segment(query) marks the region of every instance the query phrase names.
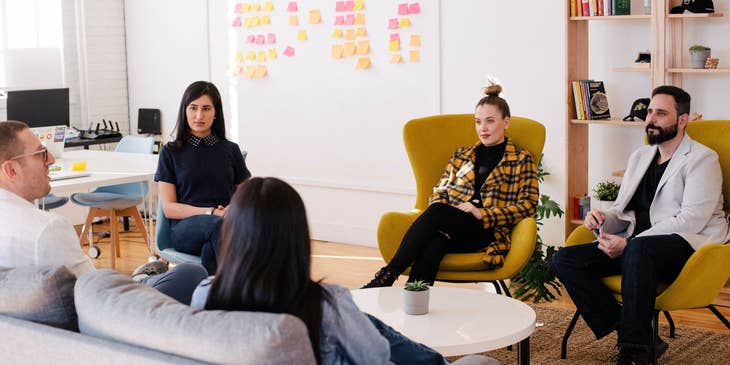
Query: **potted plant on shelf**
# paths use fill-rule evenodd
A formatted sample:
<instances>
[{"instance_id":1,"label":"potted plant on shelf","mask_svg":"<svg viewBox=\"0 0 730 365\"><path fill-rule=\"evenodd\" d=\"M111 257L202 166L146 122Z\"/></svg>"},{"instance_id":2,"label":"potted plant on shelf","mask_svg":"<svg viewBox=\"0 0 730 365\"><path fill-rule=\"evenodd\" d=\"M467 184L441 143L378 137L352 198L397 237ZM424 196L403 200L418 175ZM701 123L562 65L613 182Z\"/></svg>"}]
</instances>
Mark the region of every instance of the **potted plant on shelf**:
<instances>
[{"instance_id":1,"label":"potted plant on shelf","mask_svg":"<svg viewBox=\"0 0 730 365\"><path fill-rule=\"evenodd\" d=\"M593 192L594 193L591 200L591 210L595 209L600 211L604 211L610 209L617 197L620 188L620 184L611 181L606 180L600 182L594 187Z\"/></svg>"},{"instance_id":2,"label":"potted plant on shelf","mask_svg":"<svg viewBox=\"0 0 730 365\"><path fill-rule=\"evenodd\" d=\"M404 289L404 310L406 314L417 315L427 314L429 309L429 284L421 280L406 283Z\"/></svg>"},{"instance_id":3,"label":"potted plant on shelf","mask_svg":"<svg viewBox=\"0 0 730 365\"><path fill-rule=\"evenodd\" d=\"M692 68L698 68L700 69L705 67L706 60L711 57L711 48L701 45L694 45L689 48L691 65Z\"/></svg>"}]
</instances>

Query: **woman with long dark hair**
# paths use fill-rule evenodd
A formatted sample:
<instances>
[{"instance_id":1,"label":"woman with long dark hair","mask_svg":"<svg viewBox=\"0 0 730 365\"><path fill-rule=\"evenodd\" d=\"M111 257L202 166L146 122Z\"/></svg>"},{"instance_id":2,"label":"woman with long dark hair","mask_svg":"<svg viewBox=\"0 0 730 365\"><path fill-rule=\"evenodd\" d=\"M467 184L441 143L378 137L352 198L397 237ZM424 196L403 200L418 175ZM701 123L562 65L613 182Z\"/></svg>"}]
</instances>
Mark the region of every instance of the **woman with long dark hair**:
<instances>
[{"instance_id":1,"label":"woman with long dark hair","mask_svg":"<svg viewBox=\"0 0 730 365\"><path fill-rule=\"evenodd\" d=\"M220 93L213 83L198 80L187 87L181 99L177 120L175 139L164 146L161 151L155 179L158 183L159 196L165 216L171 221L171 240L175 249L181 252L201 257L201 262L211 276L216 271L218 246L221 224L231 197L235 191L237 185L244 181L250 174L241 151L236 143L227 140L224 116Z\"/></svg>"},{"instance_id":2,"label":"woman with long dark hair","mask_svg":"<svg viewBox=\"0 0 730 365\"><path fill-rule=\"evenodd\" d=\"M352 300L349 290L339 286L319 283L311 280L311 243L304 204L296 191L286 183L275 178L251 178L240 186L232 198L230 207L223 224L221 240L221 260L216 277L207 279L200 284L193 295L192 307L214 310L231 310L283 313L294 315L305 323L318 364L385 364L391 361L397 364L446 364L444 358L431 349L411 341L377 319L361 312Z\"/></svg>"}]
</instances>

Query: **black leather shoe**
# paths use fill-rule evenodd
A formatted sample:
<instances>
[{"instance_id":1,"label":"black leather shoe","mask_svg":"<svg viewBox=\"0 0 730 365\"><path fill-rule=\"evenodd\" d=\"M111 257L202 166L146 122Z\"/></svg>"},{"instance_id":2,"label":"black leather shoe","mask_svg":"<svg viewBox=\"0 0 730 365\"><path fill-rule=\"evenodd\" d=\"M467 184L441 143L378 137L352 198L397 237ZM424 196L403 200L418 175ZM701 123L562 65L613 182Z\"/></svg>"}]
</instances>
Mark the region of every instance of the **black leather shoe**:
<instances>
[{"instance_id":1,"label":"black leather shoe","mask_svg":"<svg viewBox=\"0 0 730 365\"><path fill-rule=\"evenodd\" d=\"M661 339L661 337L657 337L656 349L657 355L657 359L659 358L665 353L669 346L666 342Z\"/></svg>"},{"instance_id":2,"label":"black leather shoe","mask_svg":"<svg viewBox=\"0 0 730 365\"><path fill-rule=\"evenodd\" d=\"M385 267L383 267L376 273L374 278L367 284L360 288L362 289L382 287L387 287L391 286L397 279L399 275L395 273L390 271Z\"/></svg>"}]
</instances>

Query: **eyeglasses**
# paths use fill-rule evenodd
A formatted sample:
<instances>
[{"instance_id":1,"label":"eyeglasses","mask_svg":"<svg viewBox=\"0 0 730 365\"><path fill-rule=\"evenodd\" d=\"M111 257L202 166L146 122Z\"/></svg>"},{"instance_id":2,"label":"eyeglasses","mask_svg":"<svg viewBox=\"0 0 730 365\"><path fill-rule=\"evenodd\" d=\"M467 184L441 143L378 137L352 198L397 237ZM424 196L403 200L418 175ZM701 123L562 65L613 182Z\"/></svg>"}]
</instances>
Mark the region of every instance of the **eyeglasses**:
<instances>
[{"instance_id":1,"label":"eyeglasses","mask_svg":"<svg viewBox=\"0 0 730 365\"><path fill-rule=\"evenodd\" d=\"M48 161L48 151L46 147L45 147L40 150L33 152L16 156L13 157L8 160L13 160L18 159L29 156L37 155L38 154L42 154L43 161L46 162Z\"/></svg>"}]
</instances>

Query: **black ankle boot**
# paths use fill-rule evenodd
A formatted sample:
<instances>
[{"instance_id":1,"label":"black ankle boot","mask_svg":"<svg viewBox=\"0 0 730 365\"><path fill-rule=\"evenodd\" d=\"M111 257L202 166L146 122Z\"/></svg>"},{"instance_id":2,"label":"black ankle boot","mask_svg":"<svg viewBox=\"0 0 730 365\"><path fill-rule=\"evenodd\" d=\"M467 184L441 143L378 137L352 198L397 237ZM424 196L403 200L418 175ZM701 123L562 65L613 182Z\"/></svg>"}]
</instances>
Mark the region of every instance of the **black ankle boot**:
<instances>
[{"instance_id":1,"label":"black ankle boot","mask_svg":"<svg viewBox=\"0 0 730 365\"><path fill-rule=\"evenodd\" d=\"M385 267L383 267L376 273L374 278L367 284L360 288L362 289L393 286L391 285L398 279L398 274L392 272Z\"/></svg>"}]
</instances>

